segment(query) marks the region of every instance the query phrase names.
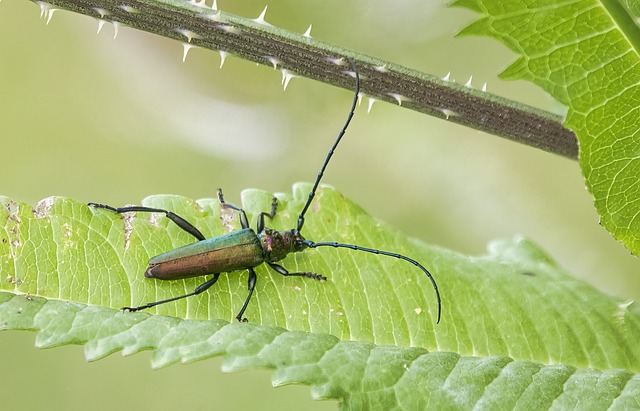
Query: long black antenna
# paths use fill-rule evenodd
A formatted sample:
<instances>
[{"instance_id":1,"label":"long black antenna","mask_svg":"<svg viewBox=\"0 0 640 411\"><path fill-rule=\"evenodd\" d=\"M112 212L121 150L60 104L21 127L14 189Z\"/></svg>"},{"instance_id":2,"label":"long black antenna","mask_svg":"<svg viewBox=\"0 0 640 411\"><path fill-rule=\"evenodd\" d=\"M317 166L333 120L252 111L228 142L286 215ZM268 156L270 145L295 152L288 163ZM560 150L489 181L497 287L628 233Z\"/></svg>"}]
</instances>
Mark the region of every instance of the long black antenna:
<instances>
[{"instance_id":1,"label":"long black antenna","mask_svg":"<svg viewBox=\"0 0 640 411\"><path fill-rule=\"evenodd\" d=\"M354 72L356 81L354 98L352 104L350 112L345 123L332 147L329 151L320 171L317 176L314 186L309 194L308 199L300 214L298 219L297 230L300 232L304 224L304 215L309 207L314 197L325 170L335 150L348 127L354 114L357 103L359 91L359 74L353 60L349 59Z\"/></svg>"},{"instance_id":2,"label":"long black antenna","mask_svg":"<svg viewBox=\"0 0 640 411\"><path fill-rule=\"evenodd\" d=\"M314 185L308 196L307 201L298 218L297 231L300 232L304 224L304 215L312 202L325 170L335 150L345 133L349 125L354 114L358 99L359 89L359 74L354 61L349 59L354 72L356 81L355 86L355 93L350 112L345 123L333 145L329 151L318 174ZM304 240L305 245L309 248L315 248L324 246L328 246L336 248L348 248L354 250L393 257L409 262L421 269L427 275L431 282L436 293L438 310L437 319L438 324L441 318L441 297L436 283L430 272L418 262L401 254L363 247L356 245L346 244L334 242L320 242L316 243L310 240Z\"/></svg>"},{"instance_id":3,"label":"long black antenna","mask_svg":"<svg viewBox=\"0 0 640 411\"><path fill-rule=\"evenodd\" d=\"M370 253L393 257L407 261L420 268L428 277L432 283L434 289L437 297L438 314L437 315L437 323L440 323L441 313L441 297L436 282L428 270L417 261L400 254L380 250L367 248L355 245L332 242L323 242L315 243L309 240L305 240L305 244L310 248L314 248L324 246L330 246L336 248L348 248L353 250L369 252Z\"/></svg>"}]
</instances>

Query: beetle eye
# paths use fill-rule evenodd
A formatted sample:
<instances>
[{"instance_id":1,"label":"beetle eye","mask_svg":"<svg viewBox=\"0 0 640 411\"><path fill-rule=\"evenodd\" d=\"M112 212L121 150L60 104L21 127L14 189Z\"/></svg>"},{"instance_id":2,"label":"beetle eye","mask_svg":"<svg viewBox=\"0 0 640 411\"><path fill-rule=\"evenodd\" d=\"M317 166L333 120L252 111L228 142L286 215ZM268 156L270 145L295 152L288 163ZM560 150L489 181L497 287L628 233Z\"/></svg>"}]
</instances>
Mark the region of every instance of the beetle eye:
<instances>
[{"instance_id":1,"label":"beetle eye","mask_svg":"<svg viewBox=\"0 0 640 411\"><path fill-rule=\"evenodd\" d=\"M295 247L296 249L301 250L307 248L306 243L306 241L300 238L298 238L294 241Z\"/></svg>"}]
</instances>

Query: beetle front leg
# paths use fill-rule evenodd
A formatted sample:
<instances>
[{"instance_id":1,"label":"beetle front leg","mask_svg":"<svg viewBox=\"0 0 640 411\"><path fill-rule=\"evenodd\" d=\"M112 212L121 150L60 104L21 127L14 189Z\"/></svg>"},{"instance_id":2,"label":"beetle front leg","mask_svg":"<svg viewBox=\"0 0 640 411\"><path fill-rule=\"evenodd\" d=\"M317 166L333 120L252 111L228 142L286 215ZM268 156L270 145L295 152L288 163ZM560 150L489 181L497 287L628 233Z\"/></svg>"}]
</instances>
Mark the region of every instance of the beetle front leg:
<instances>
[{"instance_id":1,"label":"beetle front leg","mask_svg":"<svg viewBox=\"0 0 640 411\"><path fill-rule=\"evenodd\" d=\"M327 279L326 277L320 274L308 272L298 272L292 273L288 272L285 268L277 264L272 263L268 263L270 267L280 274L284 276L300 276L309 278L321 281Z\"/></svg>"},{"instance_id":2,"label":"beetle front leg","mask_svg":"<svg viewBox=\"0 0 640 411\"><path fill-rule=\"evenodd\" d=\"M249 293L240 311L235 318L240 322L248 322L247 318L243 318L244 313L252 296L256 284L257 278L255 271L251 267L247 270L249 271L248 286Z\"/></svg>"}]
</instances>

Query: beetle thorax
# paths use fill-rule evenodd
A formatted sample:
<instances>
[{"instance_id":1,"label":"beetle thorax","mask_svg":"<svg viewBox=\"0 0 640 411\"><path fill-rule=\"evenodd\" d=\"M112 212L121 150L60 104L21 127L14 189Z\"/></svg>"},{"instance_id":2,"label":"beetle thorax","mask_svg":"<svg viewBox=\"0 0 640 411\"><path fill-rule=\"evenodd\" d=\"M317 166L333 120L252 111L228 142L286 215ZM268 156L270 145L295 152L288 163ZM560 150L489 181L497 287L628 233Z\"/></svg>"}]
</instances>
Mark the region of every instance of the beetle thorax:
<instances>
[{"instance_id":1,"label":"beetle thorax","mask_svg":"<svg viewBox=\"0 0 640 411\"><path fill-rule=\"evenodd\" d=\"M265 261L270 262L278 261L286 257L290 253L303 251L307 246L304 237L302 237L299 231L295 229L284 231L279 231L267 228L258 234L263 250Z\"/></svg>"}]
</instances>

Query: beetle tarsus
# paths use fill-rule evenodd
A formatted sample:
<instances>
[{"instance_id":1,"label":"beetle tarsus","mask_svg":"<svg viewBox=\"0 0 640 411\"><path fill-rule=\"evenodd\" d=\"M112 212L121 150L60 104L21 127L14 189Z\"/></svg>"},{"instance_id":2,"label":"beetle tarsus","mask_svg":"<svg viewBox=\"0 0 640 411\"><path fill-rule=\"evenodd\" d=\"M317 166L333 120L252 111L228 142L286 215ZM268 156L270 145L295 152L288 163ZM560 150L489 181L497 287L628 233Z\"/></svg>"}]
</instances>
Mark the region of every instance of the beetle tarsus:
<instances>
[{"instance_id":1,"label":"beetle tarsus","mask_svg":"<svg viewBox=\"0 0 640 411\"><path fill-rule=\"evenodd\" d=\"M116 213L118 212L116 208L104 204L94 203L87 203L88 206L95 208L106 209Z\"/></svg>"},{"instance_id":2,"label":"beetle tarsus","mask_svg":"<svg viewBox=\"0 0 640 411\"><path fill-rule=\"evenodd\" d=\"M123 307L122 306L121 311L126 312L136 312L149 307L145 306L141 306L143 307Z\"/></svg>"},{"instance_id":3,"label":"beetle tarsus","mask_svg":"<svg viewBox=\"0 0 640 411\"><path fill-rule=\"evenodd\" d=\"M305 273L303 273L306 277L314 279L320 281L326 281L327 279L328 278L320 274L308 272Z\"/></svg>"},{"instance_id":4,"label":"beetle tarsus","mask_svg":"<svg viewBox=\"0 0 640 411\"><path fill-rule=\"evenodd\" d=\"M287 270L279 264L272 263L268 263L270 267L280 274L284 276L298 276L305 277L321 281L326 280L328 278L320 274L309 272L296 272L292 273Z\"/></svg>"}]
</instances>

